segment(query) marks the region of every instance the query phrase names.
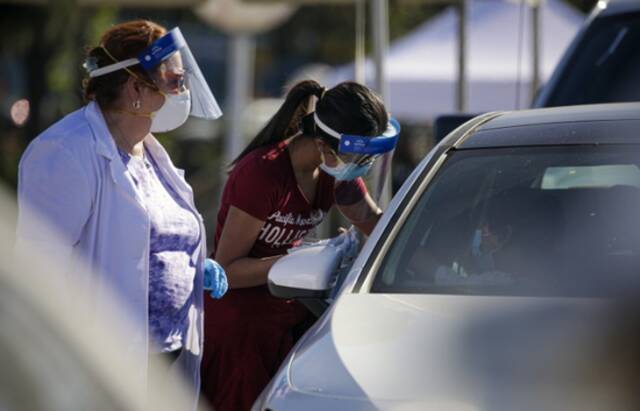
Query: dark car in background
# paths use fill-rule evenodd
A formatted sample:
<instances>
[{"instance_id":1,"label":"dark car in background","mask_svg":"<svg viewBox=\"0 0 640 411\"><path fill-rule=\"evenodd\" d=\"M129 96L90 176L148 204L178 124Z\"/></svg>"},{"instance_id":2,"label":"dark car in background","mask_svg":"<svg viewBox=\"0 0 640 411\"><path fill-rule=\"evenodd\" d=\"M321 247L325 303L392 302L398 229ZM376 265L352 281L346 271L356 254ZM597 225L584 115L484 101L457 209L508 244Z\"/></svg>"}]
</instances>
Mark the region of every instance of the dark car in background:
<instances>
[{"instance_id":1,"label":"dark car in background","mask_svg":"<svg viewBox=\"0 0 640 411\"><path fill-rule=\"evenodd\" d=\"M597 5L561 59L548 82L544 85L533 103L533 107L549 107L569 105L640 101L640 0L614 0L608 1L600 0Z\"/></svg>"},{"instance_id":2,"label":"dark car in background","mask_svg":"<svg viewBox=\"0 0 640 411\"><path fill-rule=\"evenodd\" d=\"M550 78L540 89L532 104L533 108L617 102L629 102L640 101L640 0L600 0L595 7L565 52ZM440 116L434 120L434 138L437 143L454 129L477 114L458 113Z\"/></svg>"}]
</instances>

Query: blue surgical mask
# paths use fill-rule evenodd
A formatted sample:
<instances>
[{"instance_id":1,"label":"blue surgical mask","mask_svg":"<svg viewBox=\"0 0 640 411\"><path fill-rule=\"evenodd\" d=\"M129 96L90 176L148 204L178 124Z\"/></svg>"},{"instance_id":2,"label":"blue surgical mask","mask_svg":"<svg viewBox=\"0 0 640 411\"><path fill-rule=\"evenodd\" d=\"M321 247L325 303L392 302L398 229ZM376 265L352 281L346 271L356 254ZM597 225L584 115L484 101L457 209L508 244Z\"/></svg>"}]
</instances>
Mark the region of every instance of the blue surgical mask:
<instances>
[{"instance_id":1,"label":"blue surgical mask","mask_svg":"<svg viewBox=\"0 0 640 411\"><path fill-rule=\"evenodd\" d=\"M363 176L367 174L371 167L372 163L362 165L358 165L354 163L345 164L338 167L331 167L323 163L319 167L328 174L332 176L339 181L350 181Z\"/></svg>"}]
</instances>

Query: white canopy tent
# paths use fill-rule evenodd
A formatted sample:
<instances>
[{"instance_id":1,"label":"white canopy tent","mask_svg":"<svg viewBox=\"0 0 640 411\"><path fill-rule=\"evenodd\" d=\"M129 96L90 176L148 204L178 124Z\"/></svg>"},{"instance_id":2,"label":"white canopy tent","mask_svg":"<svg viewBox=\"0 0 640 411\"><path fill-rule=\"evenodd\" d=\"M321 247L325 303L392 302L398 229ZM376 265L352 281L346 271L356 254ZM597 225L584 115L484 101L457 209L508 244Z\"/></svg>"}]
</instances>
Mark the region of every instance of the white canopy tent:
<instances>
[{"instance_id":1,"label":"white canopy tent","mask_svg":"<svg viewBox=\"0 0 640 411\"><path fill-rule=\"evenodd\" d=\"M467 25L467 53L466 58L467 94L467 111L474 112L528 107L531 100L530 81L532 74L531 10L528 6L503 0L470 0ZM387 102L393 114L399 118L412 121L429 121L439 114L455 112L455 99L458 64L457 54L458 44L458 20L454 7L449 7L440 14L424 23L412 32L390 45L386 63L386 73L389 93ZM584 19L582 15L560 0L547 0L540 5L540 76L543 83L548 77ZM354 64L335 69L326 80L331 84L354 78ZM371 61L366 61L366 72L367 84L371 85L374 73Z\"/></svg>"}]
</instances>

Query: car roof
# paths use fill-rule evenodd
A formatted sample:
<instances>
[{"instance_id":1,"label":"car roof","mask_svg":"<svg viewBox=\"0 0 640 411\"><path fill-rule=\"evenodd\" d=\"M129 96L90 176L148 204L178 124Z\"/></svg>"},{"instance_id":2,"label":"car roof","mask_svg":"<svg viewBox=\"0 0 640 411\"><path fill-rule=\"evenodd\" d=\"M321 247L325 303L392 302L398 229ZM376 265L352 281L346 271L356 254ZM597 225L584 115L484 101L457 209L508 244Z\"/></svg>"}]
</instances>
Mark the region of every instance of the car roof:
<instances>
[{"instance_id":1,"label":"car roof","mask_svg":"<svg viewBox=\"0 0 640 411\"><path fill-rule=\"evenodd\" d=\"M479 148L532 145L615 144L640 144L640 103L611 103L609 104L587 105L533 109L500 113L475 128L474 132L458 141L456 148Z\"/></svg>"},{"instance_id":2,"label":"car roof","mask_svg":"<svg viewBox=\"0 0 640 411\"><path fill-rule=\"evenodd\" d=\"M606 4L606 8L605 6L600 13L601 17L623 13L636 12L640 12L640 0L613 0L603 1L601 0L596 7L602 8L602 5Z\"/></svg>"}]
</instances>

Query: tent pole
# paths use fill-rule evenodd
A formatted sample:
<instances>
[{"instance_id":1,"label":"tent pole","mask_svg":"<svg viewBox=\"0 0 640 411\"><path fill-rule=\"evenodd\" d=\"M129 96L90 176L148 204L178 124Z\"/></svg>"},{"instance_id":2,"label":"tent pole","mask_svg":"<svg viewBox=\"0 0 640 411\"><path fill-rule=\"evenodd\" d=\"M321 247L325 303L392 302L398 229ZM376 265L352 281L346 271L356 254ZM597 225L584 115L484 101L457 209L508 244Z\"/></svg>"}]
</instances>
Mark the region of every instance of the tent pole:
<instances>
[{"instance_id":1,"label":"tent pole","mask_svg":"<svg viewBox=\"0 0 640 411\"><path fill-rule=\"evenodd\" d=\"M366 81L365 65L366 57L366 52L365 48L366 44L366 7L365 0L354 0L355 12L355 77L355 81L364 85Z\"/></svg>"},{"instance_id":2,"label":"tent pole","mask_svg":"<svg viewBox=\"0 0 640 411\"><path fill-rule=\"evenodd\" d=\"M373 41L372 42L374 50L375 80L375 89L380 95L387 106L389 105L388 97L388 93L386 81L386 72L385 61L388 45L388 0L371 0L371 24Z\"/></svg>"},{"instance_id":3,"label":"tent pole","mask_svg":"<svg viewBox=\"0 0 640 411\"><path fill-rule=\"evenodd\" d=\"M467 109L466 88L467 90L466 67L467 31L468 9L468 0L460 0L457 9L459 18L458 23L458 74L456 94L456 109L460 112L465 112Z\"/></svg>"},{"instance_id":4,"label":"tent pole","mask_svg":"<svg viewBox=\"0 0 640 411\"><path fill-rule=\"evenodd\" d=\"M227 74L229 79L227 92L228 94L228 105L227 124L228 130L225 141L225 164L229 164L242 150L245 144L242 126L244 123L242 116L251 94L253 73L253 63L255 51L254 40L251 34L243 34L235 33L230 36L231 49L230 51L231 55Z\"/></svg>"},{"instance_id":5,"label":"tent pole","mask_svg":"<svg viewBox=\"0 0 640 411\"><path fill-rule=\"evenodd\" d=\"M532 20L531 24L532 28L532 76L531 83L530 102L532 102L536 95L540 81L540 13L541 1L533 1L531 4L532 15Z\"/></svg>"},{"instance_id":6,"label":"tent pole","mask_svg":"<svg viewBox=\"0 0 640 411\"><path fill-rule=\"evenodd\" d=\"M374 51L375 79L375 89L381 97L386 106L387 110L391 111L391 107L386 80L386 71L385 62L389 39L388 28L388 0L371 0L371 34L373 38L372 42ZM379 206L384 210L391 200L391 163L392 153L388 153L378 160L378 164L374 173L375 189L374 196Z\"/></svg>"}]
</instances>

